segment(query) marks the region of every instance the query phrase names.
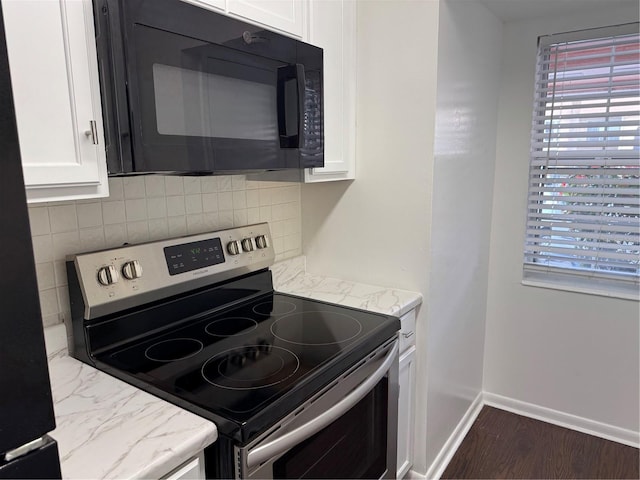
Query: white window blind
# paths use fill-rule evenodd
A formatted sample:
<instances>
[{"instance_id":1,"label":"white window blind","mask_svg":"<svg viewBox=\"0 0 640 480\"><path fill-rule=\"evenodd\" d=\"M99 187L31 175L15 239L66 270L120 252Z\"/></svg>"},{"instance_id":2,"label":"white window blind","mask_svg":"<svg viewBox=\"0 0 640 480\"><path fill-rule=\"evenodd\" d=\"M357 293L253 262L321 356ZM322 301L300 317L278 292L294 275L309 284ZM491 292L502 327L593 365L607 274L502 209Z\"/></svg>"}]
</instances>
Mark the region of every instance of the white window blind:
<instances>
[{"instance_id":1,"label":"white window blind","mask_svg":"<svg viewBox=\"0 0 640 480\"><path fill-rule=\"evenodd\" d=\"M555 282L590 282L607 288L613 285L637 292L640 268L640 38L637 23L626 25L541 37L538 50L534 109L532 130L524 272L524 278Z\"/></svg>"}]
</instances>

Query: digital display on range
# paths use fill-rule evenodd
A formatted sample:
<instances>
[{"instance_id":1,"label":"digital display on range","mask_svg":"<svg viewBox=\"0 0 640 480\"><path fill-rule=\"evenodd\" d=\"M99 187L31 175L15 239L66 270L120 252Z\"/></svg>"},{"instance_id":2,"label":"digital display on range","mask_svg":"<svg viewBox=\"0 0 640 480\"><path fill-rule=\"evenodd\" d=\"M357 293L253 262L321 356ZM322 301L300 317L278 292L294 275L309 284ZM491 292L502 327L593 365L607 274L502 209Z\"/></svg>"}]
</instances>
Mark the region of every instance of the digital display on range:
<instances>
[{"instance_id":1,"label":"digital display on range","mask_svg":"<svg viewBox=\"0 0 640 480\"><path fill-rule=\"evenodd\" d=\"M225 261L221 240L218 238L214 238L201 241L166 247L164 249L164 253L170 275L174 275L222 263Z\"/></svg>"}]
</instances>

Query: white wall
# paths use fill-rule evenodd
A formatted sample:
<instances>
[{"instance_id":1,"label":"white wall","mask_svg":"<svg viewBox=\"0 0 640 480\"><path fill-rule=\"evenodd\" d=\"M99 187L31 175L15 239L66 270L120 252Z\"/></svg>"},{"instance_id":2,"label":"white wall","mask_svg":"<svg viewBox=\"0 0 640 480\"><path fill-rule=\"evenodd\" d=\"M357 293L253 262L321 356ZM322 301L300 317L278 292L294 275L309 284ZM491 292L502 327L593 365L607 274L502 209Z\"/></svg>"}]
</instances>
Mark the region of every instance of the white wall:
<instances>
[{"instance_id":1,"label":"white wall","mask_svg":"<svg viewBox=\"0 0 640 480\"><path fill-rule=\"evenodd\" d=\"M422 1L402 1L368 0L357 3L357 85L357 181L304 185L302 191L303 250L307 257L307 266L310 271L371 284L391 286L426 293L428 289L430 213L431 206L438 19L438 0ZM418 366L418 405L424 407L426 394L426 316L428 304L420 309L417 322ZM421 435L416 441L416 468L423 473L426 469L425 408L418 408L417 428Z\"/></svg>"},{"instance_id":2,"label":"white wall","mask_svg":"<svg viewBox=\"0 0 640 480\"><path fill-rule=\"evenodd\" d=\"M528 169L529 140L533 94L537 35L547 34L638 20L638 7L609 9L604 1L602 11L506 23L504 36L503 79L500 96L488 298L484 374L484 390L628 430L638 431L640 400L639 306L637 302L525 286L521 285L522 265L522 248L524 243Z\"/></svg>"},{"instance_id":3,"label":"white wall","mask_svg":"<svg viewBox=\"0 0 640 480\"><path fill-rule=\"evenodd\" d=\"M357 181L302 186L303 247L310 271L373 284L388 285L422 292L425 300L418 317L418 366L416 439L414 471L425 473L481 389L495 142L502 24L484 7L475 2L413 1L401 2L371 1L358 3L358 80Z\"/></svg>"},{"instance_id":4,"label":"white wall","mask_svg":"<svg viewBox=\"0 0 640 480\"><path fill-rule=\"evenodd\" d=\"M427 403L427 465L430 465L482 389L482 372L493 185L502 34L502 23L481 4L464 0L441 1L438 47L438 69L434 180L431 231L431 255L430 290L426 300L429 306L429 327L427 343L428 388Z\"/></svg>"}]
</instances>

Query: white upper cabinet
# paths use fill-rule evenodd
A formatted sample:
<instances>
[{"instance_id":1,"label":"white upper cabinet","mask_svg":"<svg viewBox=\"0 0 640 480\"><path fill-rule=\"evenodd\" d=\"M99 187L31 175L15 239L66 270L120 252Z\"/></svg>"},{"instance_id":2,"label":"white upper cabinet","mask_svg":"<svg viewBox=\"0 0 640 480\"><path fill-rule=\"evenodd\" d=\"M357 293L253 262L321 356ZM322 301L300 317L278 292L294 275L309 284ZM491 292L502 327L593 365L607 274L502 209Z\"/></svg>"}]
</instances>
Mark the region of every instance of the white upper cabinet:
<instances>
[{"instance_id":1,"label":"white upper cabinet","mask_svg":"<svg viewBox=\"0 0 640 480\"><path fill-rule=\"evenodd\" d=\"M356 119L355 115L356 75L356 0L310 0L309 42L324 49L324 126L325 148L325 167L309 169L305 172L305 182L314 182L351 179L355 178L355 141Z\"/></svg>"},{"instance_id":2,"label":"white upper cabinet","mask_svg":"<svg viewBox=\"0 0 640 480\"><path fill-rule=\"evenodd\" d=\"M265 25L300 38L304 37L305 30L304 26L305 10L307 6L307 1L297 0L227 0L227 4L228 12Z\"/></svg>"},{"instance_id":3,"label":"white upper cabinet","mask_svg":"<svg viewBox=\"0 0 640 480\"><path fill-rule=\"evenodd\" d=\"M224 12L226 11L226 0L181 0L183 1L201 7L216 11L217 10Z\"/></svg>"},{"instance_id":4,"label":"white upper cabinet","mask_svg":"<svg viewBox=\"0 0 640 480\"><path fill-rule=\"evenodd\" d=\"M92 8L91 0L2 0L9 60L23 168L28 202L64 200L108 196L108 188Z\"/></svg>"}]
</instances>

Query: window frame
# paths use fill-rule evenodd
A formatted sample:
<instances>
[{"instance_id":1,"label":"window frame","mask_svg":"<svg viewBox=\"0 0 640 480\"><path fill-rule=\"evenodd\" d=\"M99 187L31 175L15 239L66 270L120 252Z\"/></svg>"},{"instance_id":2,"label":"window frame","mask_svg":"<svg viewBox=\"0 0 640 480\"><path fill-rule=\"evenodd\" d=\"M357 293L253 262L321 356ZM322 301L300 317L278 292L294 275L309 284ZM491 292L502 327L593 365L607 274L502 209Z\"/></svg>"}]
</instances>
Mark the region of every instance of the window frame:
<instances>
[{"instance_id":1,"label":"window frame","mask_svg":"<svg viewBox=\"0 0 640 480\"><path fill-rule=\"evenodd\" d=\"M548 168L551 161L551 144L547 148L547 170L542 169L540 188L536 189L532 186L535 173L534 161L541 156L534 154L545 150L535 146L539 142L541 127L539 112L551 109L554 113L564 107L555 108L556 94L555 89L551 97L538 92L538 83L548 81L549 76L545 77L540 65L545 61L544 55L546 50L554 46L568 43L601 39L639 33L640 23L634 22L627 24L542 36L538 38L538 48L536 58L536 68L533 112L528 173L527 204L527 212L525 224L525 237L522 284L526 285L636 300L640 300L640 265L633 274L612 274L598 269L598 254L591 255L597 257L591 269L581 269L577 267L550 265L552 256L547 257L547 263L535 261L543 259L542 255L552 253L543 246L545 241L534 240L540 236L530 232L537 230L531 218L535 203L531 197L540 198L548 184L548 179L553 179L553 171ZM553 248L551 244L556 232L562 231L551 222L548 232L547 248ZM580 241L576 236L581 228L571 229L572 239L565 243L579 245ZM594 164L601 163L601 168L607 164L605 160L597 161L599 157L592 157ZM551 209L547 200L539 200L538 204ZM606 134L609 130L606 124L613 121L609 117L604 121ZM590 167L587 156L584 164L577 168ZM639 247L634 242L630 251L635 252ZM554 67L554 78L559 78L555 72L561 73L561 70ZM545 217L540 212L545 208L538 208L538 217ZM640 130L635 130L634 139L638 138ZM569 138L571 134L563 137L559 134L554 138ZM638 147L633 145L631 151L638 152ZM564 260L566 264L572 261L571 257ZM577 255L572 259L577 261L581 256ZM635 109L632 116L640 115ZM638 219L638 230L640 233L640 219ZM605 195L601 193L599 198L605 199ZM553 126L549 124L549 131L552 132ZM555 260L554 263L561 263L563 260ZM607 102L613 97L607 96ZM596 195L589 192L590 197ZM553 103L549 106L550 98ZM640 192L640 183L637 188ZM585 259L582 263L588 263ZM638 95L640 99L640 88Z\"/></svg>"}]
</instances>

